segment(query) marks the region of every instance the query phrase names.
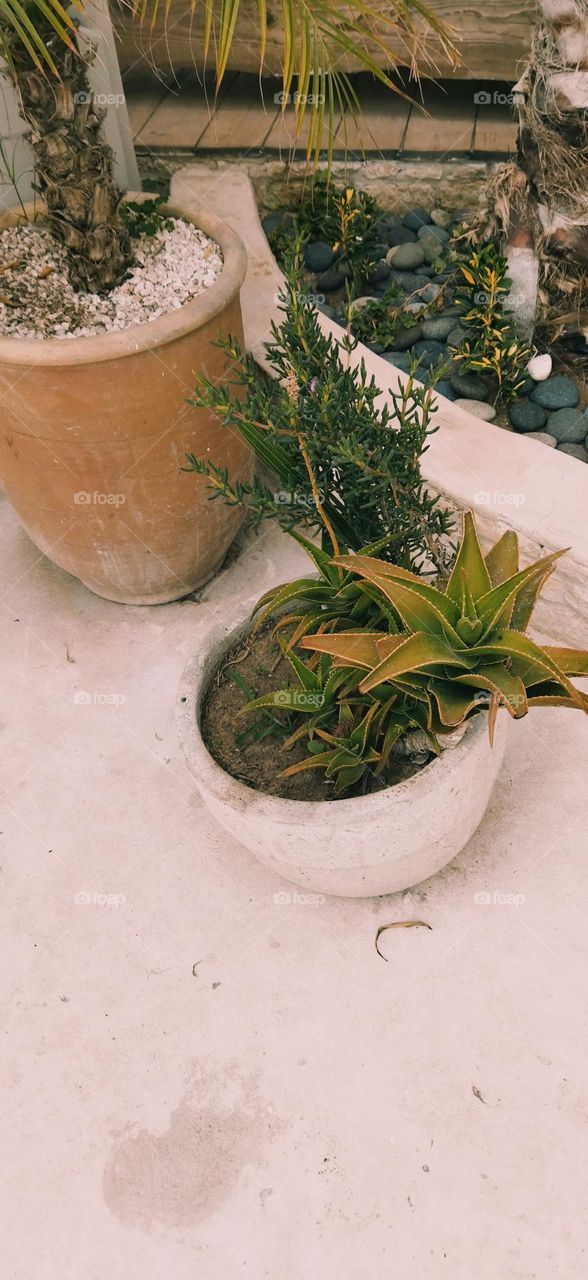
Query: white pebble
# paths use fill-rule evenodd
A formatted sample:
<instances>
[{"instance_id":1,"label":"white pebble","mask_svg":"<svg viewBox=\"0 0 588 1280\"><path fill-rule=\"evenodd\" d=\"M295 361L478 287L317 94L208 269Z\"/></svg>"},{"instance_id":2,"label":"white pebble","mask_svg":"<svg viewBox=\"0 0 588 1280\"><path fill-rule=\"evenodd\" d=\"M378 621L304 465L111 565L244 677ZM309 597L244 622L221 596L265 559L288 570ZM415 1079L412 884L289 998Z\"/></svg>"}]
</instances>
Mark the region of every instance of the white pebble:
<instances>
[{"instance_id":1,"label":"white pebble","mask_svg":"<svg viewBox=\"0 0 588 1280\"><path fill-rule=\"evenodd\" d=\"M41 224L23 224L0 233L0 265L16 263L2 272L2 288L14 305L0 307L0 334L18 338L73 338L119 331L133 325L145 323L176 310L211 286L222 270L222 256L219 246L195 226L180 219L173 219L171 228L163 228L151 237L143 236L134 242L134 260L126 279L104 296L76 291L70 282L67 255L64 249Z\"/></svg>"},{"instance_id":2,"label":"white pebble","mask_svg":"<svg viewBox=\"0 0 588 1280\"><path fill-rule=\"evenodd\" d=\"M552 372L552 356L548 353L534 355L529 361L527 365L527 372L532 379L538 382L546 380Z\"/></svg>"}]
</instances>

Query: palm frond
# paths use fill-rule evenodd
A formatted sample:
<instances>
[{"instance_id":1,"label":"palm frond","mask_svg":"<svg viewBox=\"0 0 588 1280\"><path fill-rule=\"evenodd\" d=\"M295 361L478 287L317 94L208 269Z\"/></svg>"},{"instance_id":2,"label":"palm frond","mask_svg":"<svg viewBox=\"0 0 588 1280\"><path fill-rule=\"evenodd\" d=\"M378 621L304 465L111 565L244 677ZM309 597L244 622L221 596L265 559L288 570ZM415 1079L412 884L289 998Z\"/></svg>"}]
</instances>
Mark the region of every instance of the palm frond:
<instances>
[{"instance_id":1,"label":"palm frond","mask_svg":"<svg viewBox=\"0 0 588 1280\"><path fill-rule=\"evenodd\" d=\"M316 163L322 150L325 123L327 158L332 159L334 129L337 111L349 112L356 121L360 114L360 106L346 69L340 66L352 60L359 70L367 72L393 92L407 96L392 75L399 65L408 65L414 73L418 60L428 61L435 70L435 62L429 49L432 38L440 55L455 66L459 62L452 31L423 0L393 0L392 5L380 0L360 0L351 7L334 8L332 0L278 0L283 28L282 91L283 110L292 101L295 115L295 139L299 141L305 120L307 124L306 157ZM241 14L245 7L239 0L191 0L192 11L204 4L203 61L212 49L218 89L226 73ZM267 42L268 18L267 0L257 0L260 74L262 74ZM162 0L129 0L138 20L154 23ZM15 0L0 0L0 4L19 2Z\"/></svg>"},{"instance_id":2,"label":"palm frond","mask_svg":"<svg viewBox=\"0 0 588 1280\"><path fill-rule=\"evenodd\" d=\"M416 68L417 56L434 64L428 53L431 36L445 59L456 64L458 59L451 31L423 0L394 0L391 5L381 0L359 0L353 7L334 10L332 0L280 0L283 35L282 83L283 107L293 99L296 139L300 138L305 119L308 125L306 145L307 159L316 163L322 150L325 123L327 158L331 162L336 113L351 113L356 121L361 113L357 96L342 63L352 62L393 91L404 92L391 76L400 63ZM75 21L60 0L0 0L0 51L10 63L10 41L17 38L35 66L44 66L57 73L47 34L54 32L68 47L75 47ZM225 75L243 7L242 0L191 0L192 11L204 5L202 49L204 63L212 49L218 89ZM168 13L171 0L128 0L137 19L154 27L162 5ZM263 71L269 18L267 0L257 0L256 17L259 34L260 76Z\"/></svg>"},{"instance_id":3,"label":"palm frond","mask_svg":"<svg viewBox=\"0 0 588 1280\"><path fill-rule=\"evenodd\" d=\"M54 61L43 33L48 29L56 33L60 40L70 48L75 48L75 24L71 15L58 0L26 0L26 4L20 0L0 0L0 53L11 66L11 40L17 39L29 55L33 64L40 68L46 65L53 73L57 73Z\"/></svg>"}]
</instances>

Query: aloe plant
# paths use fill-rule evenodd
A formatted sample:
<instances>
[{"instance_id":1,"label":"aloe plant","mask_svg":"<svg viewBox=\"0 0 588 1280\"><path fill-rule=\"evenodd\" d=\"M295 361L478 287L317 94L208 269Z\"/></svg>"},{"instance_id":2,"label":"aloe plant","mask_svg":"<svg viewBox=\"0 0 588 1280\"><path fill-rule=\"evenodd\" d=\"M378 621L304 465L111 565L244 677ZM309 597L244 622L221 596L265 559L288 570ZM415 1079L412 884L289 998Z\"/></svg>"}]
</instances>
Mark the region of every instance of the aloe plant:
<instances>
[{"instance_id":1,"label":"aloe plant","mask_svg":"<svg viewBox=\"0 0 588 1280\"><path fill-rule=\"evenodd\" d=\"M278 710L294 713L301 721L282 743L282 750L287 751L301 740L306 739L309 755L281 771L281 776L286 778L307 770L324 770L327 779L334 784L334 794L339 796L360 781L371 776L385 784L385 777L392 751L399 738L413 727L427 731L432 750L438 750L436 739L428 733L426 707L416 699L389 688L385 697L377 689L369 693L359 693L362 667L337 667L327 654L317 654L305 662L296 650L296 639L303 625L312 619L320 629L328 624L328 605L323 605L323 612L307 614L287 640L281 628L294 620L291 615L279 618L276 631L280 647L296 678L296 686L287 685L246 703L239 714L246 715L259 711ZM348 585L338 582L343 605L349 602ZM290 585L301 593L303 585L302 581ZM331 618L331 625L337 625L340 614ZM308 578L308 589L319 584ZM332 582L333 593L337 594L337 584ZM362 583L356 587L360 599Z\"/></svg>"},{"instance_id":2,"label":"aloe plant","mask_svg":"<svg viewBox=\"0 0 588 1280\"><path fill-rule=\"evenodd\" d=\"M525 634L537 597L563 551L552 553L523 569L519 568L518 538L513 531L507 531L486 556L482 554L472 513L465 513L461 541L450 577L443 590L428 584L409 571L377 559L359 555L334 556L333 564L370 583L397 619L397 629L384 636L380 630L309 634L300 639L301 648L332 657L335 668L363 668L364 674L357 684L360 695L379 691L382 698L394 691L416 698L427 706L427 729L434 735L452 732L474 713L489 706L489 732L492 740L498 707L503 705L513 718L522 718L533 705L569 706L588 712L588 699L569 678L588 674L588 651L540 645Z\"/></svg>"},{"instance_id":3,"label":"aloe plant","mask_svg":"<svg viewBox=\"0 0 588 1280\"><path fill-rule=\"evenodd\" d=\"M300 682L300 692L287 688L257 699L243 708L243 714L255 709L293 706L302 716L302 723L282 744L285 751L305 737L309 755L282 771L281 777L290 778L309 769L323 769L328 781L333 783L335 796L341 795L356 783L371 776L386 786L386 771L397 741L412 728L423 728L427 733L427 717L419 702L393 691L382 698L377 694L358 694L357 685L361 671L342 671L330 664L326 654L320 654L319 666L313 671L293 653L287 654ZM437 743L428 732L431 750L437 750Z\"/></svg>"},{"instance_id":4,"label":"aloe plant","mask_svg":"<svg viewBox=\"0 0 588 1280\"><path fill-rule=\"evenodd\" d=\"M254 611L255 630L274 617L274 634L295 676L298 685L284 687L247 702L240 714L247 715L259 710L278 709L296 712L301 721L281 745L286 751L306 737L309 756L282 771L283 778L311 769L323 769L337 797L368 775L384 780L393 747L399 738L411 728L427 729L427 712L417 701L392 690L383 701L377 691L361 695L358 690L362 667L337 669L326 654L317 654L305 662L297 647L308 628L336 630L356 627L362 623L381 628L382 635L395 627L393 612L385 599L377 597L371 584L340 568L325 551L310 542L296 530L290 534L304 548L318 573L314 576L303 577L269 590L258 602ZM386 545L386 538L372 547L363 548L364 558ZM432 750L438 750L437 742L430 734Z\"/></svg>"}]
</instances>

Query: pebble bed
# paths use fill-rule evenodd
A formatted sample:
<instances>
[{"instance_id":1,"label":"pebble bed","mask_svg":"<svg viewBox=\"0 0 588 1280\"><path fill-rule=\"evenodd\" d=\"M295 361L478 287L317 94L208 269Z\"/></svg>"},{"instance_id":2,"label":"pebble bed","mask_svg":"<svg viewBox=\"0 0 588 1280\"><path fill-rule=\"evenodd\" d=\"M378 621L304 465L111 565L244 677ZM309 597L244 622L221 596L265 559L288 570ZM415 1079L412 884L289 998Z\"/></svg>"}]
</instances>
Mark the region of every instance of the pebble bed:
<instances>
[{"instance_id":1,"label":"pebble bed","mask_svg":"<svg viewBox=\"0 0 588 1280\"><path fill-rule=\"evenodd\" d=\"M377 224L382 256L368 280L364 295L353 302L353 309L360 309L374 299L379 299L394 284L405 296L403 310L416 318L413 326L400 330L392 350L375 341L365 345L405 373L417 356L424 371L434 368L440 361L451 362L450 347L457 348L467 335L460 324L461 309L447 288L449 268L443 257L455 227L464 220L465 211L451 211L440 208L429 210L418 207L401 216L385 212ZM557 362L546 353L530 362L536 377L528 375L521 395L497 416L492 385L484 376L471 372L460 372L457 364L435 384L439 393L481 419L526 435L588 463L588 409L582 405L581 383L566 373L551 369ZM336 322L346 324L340 309L347 271L326 240L314 240L304 247L304 263L309 291L313 291L318 309ZM263 219L264 230L270 238L294 217L290 211L273 211ZM445 289L443 310L433 310L432 305Z\"/></svg>"},{"instance_id":2,"label":"pebble bed","mask_svg":"<svg viewBox=\"0 0 588 1280\"><path fill-rule=\"evenodd\" d=\"M77 291L69 279L67 252L41 224L24 223L0 232L0 332L3 336L26 339L91 337L145 323L172 312L210 287L221 273L223 262L219 246L195 226L180 219L170 219L171 227L159 229L153 236L140 236L133 242L134 262L123 282L105 295Z\"/></svg>"}]
</instances>

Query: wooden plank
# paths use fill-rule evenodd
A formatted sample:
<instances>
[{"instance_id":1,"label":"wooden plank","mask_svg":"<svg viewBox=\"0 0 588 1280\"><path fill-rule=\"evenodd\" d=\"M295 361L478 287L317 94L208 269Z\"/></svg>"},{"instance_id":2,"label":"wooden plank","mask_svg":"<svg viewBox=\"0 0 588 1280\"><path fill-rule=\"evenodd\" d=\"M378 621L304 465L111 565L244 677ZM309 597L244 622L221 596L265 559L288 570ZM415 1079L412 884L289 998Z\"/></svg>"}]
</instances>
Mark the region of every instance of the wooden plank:
<instances>
[{"instance_id":1,"label":"wooden plank","mask_svg":"<svg viewBox=\"0 0 588 1280\"><path fill-rule=\"evenodd\" d=\"M473 147L476 153L486 153L507 154L516 148L517 127L509 101L510 85L497 86L493 84L479 87L476 93L476 118Z\"/></svg>"},{"instance_id":2,"label":"wooden plank","mask_svg":"<svg viewBox=\"0 0 588 1280\"><path fill-rule=\"evenodd\" d=\"M426 153L442 156L470 152L473 141L475 118L474 89L468 82L439 84L423 80L421 84L423 102L425 110L416 105L412 106L403 145L403 152Z\"/></svg>"},{"instance_id":3,"label":"wooden plank","mask_svg":"<svg viewBox=\"0 0 588 1280\"><path fill-rule=\"evenodd\" d=\"M226 97L219 105L213 119L198 140L199 148L226 148L255 149L264 145L265 140L280 109L273 101L273 92L265 93L262 101L258 77L239 74Z\"/></svg>"},{"instance_id":4,"label":"wooden plank","mask_svg":"<svg viewBox=\"0 0 588 1280\"><path fill-rule=\"evenodd\" d=\"M199 76L195 71L181 73L180 83L167 93L136 137L136 144L151 147L168 147L173 148L194 147L213 119L216 111L230 90L231 83L237 78L237 73L229 73L220 89L218 98L215 102L214 79L212 75Z\"/></svg>"},{"instance_id":5,"label":"wooden plank","mask_svg":"<svg viewBox=\"0 0 588 1280\"><path fill-rule=\"evenodd\" d=\"M345 113L338 135L338 146L346 149L351 159L356 152L360 158L363 152L383 152L399 150L402 145L410 113L410 103L399 95L393 93L366 72L353 77L353 84L362 108L362 117L356 123L352 113Z\"/></svg>"},{"instance_id":6,"label":"wooden plank","mask_svg":"<svg viewBox=\"0 0 588 1280\"><path fill-rule=\"evenodd\" d=\"M135 140L142 129L151 117L168 92L168 84L165 80L157 78L153 72L142 67L131 72L124 72L122 78L131 131ZM167 80L171 78L168 73Z\"/></svg>"},{"instance_id":7,"label":"wooden plank","mask_svg":"<svg viewBox=\"0 0 588 1280\"><path fill-rule=\"evenodd\" d=\"M295 109L293 105L288 105L283 111L281 105L278 101L278 113L264 142L264 148L278 149L287 154L295 151L305 154L308 141L310 124L307 109L300 132L296 135L296 122ZM326 149L328 145L329 125L325 117L321 130L320 143L321 149ZM333 138L336 138L341 121L341 113L337 110L333 122ZM274 79L271 83L276 85L276 95L280 95L280 82Z\"/></svg>"},{"instance_id":8,"label":"wooden plank","mask_svg":"<svg viewBox=\"0 0 588 1280\"><path fill-rule=\"evenodd\" d=\"M528 54L535 15L535 0L521 0L520 5L512 6L504 0L465 0L457 10L453 0L429 0L436 15L455 31L461 61L457 69L440 52L436 40L430 37L425 46L427 55L417 59L420 75L455 76L460 79L491 80L517 79L517 63ZM189 0L171 0L169 7L160 5L153 30L146 24L140 25L123 0L110 0L113 22L120 37L119 53L122 67L129 66L142 55L158 66L181 68L202 67L204 5L197 5L193 12ZM259 69L259 30L257 18L257 0L243 0L228 66L234 70L257 73ZM280 75L283 59L283 27L280 0L269 0L267 44L263 75ZM401 64L407 64L406 47L400 42L391 41L385 28L380 32ZM356 60L336 53L336 61L341 71L359 71L361 66ZM377 61L385 63L381 50L365 42Z\"/></svg>"},{"instance_id":9,"label":"wooden plank","mask_svg":"<svg viewBox=\"0 0 588 1280\"><path fill-rule=\"evenodd\" d=\"M142 71L124 75L124 85L131 124L137 146L191 148L202 143L209 148L261 146L286 152L296 143L299 152L305 152L308 131L306 123L296 142L293 107L282 114L280 105L274 102L275 80L264 82L265 111L261 101L257 79L228 73L215 102L213 77L198 78L195 72L181 73L170 87L151 72ZM373 154L410 149L426 154L469 150L470 145L474 154L508 154L516 144L516 127L507 99L511 87L507 84L478 89L447 83L447 95L433 103L429 93L426 98L433 117L427 117L365 75L353 78L364 111L358 128L352 117L336 118L334 140L335 151L347 148L349 159L361 158L362 154ZM482 101L475 104L473 141L470 136L469 99L482 93L499 97L491 102ZM323 126L322 147L327 146L327 127ZM222 117L211 130L211 120L222 111Z\"/></svg>"}]
</instances>

